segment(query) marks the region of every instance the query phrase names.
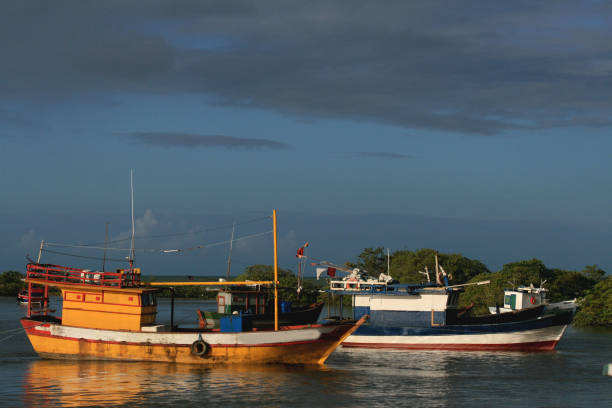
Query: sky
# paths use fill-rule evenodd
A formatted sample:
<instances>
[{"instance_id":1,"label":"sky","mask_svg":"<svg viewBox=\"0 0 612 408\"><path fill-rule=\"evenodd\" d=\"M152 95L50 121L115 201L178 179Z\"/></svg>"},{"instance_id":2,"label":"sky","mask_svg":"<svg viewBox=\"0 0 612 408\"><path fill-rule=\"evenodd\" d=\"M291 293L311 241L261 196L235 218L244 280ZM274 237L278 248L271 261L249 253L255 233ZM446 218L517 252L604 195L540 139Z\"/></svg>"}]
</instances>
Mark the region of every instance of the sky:
<instances>
[{"instance_id":1,"label":"sky","mask_svg":"<svg viewBox=\"0 0 612 408\"><path fill-rule=\"evenodd\" d=\"M508 262L539 257L550 267L577 269L592 263L612 271L612 160L612 5L604 1L389 1L382 3L367 1L120 1L0 2L0 269L23 269L26 255L36 257L40 241L77 244L103 242L105 226L109 221L109 238L125 248L130 229L130 169L134 169L137 260L149 274L224 274L232 223L240 223L235 237L269 232L272 208L279 211L280 266L295 269L295 249L308 240L311 254L338 263L353 261L363 248L381 246L396 250L428 247L481 260L493 271ZM236 273L250 264L273 262L270 233L240 241L234 252ZM214 248L164 255L144 249L188 248L219 242ZM94 261L44 253L43 261L74 265Z\"/></svg>"}]
</instances>

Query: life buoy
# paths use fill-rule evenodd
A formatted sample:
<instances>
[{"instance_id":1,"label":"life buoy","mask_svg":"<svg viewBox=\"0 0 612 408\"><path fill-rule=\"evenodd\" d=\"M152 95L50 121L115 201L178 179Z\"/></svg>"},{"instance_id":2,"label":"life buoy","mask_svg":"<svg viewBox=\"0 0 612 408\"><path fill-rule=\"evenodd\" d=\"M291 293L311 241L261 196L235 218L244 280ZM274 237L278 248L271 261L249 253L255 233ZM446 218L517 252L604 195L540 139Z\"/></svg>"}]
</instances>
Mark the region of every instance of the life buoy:
<instances>
[{"instance_id":1,"label":"life buoy","mask_svg":"<svg viewBox=\"0 0 612 408\"><path fill-rule=\"evenodd\" d=\"M536 302L536 298L533 296L531 296L530 300L531 304L534 304L535 306Z\"/></svg>"},{"instance_id":2,"label":"life buoy","mask_svg":"<svg viewBox=\"0 0 612 408\"><path fill-rule=\"evenodd\" d=\"M193 342L191 346L191 353L198 356L202 356L206 354L207 353L209 349L209 345L204 341L200 339Z\"/></svg>"}]
</instances>

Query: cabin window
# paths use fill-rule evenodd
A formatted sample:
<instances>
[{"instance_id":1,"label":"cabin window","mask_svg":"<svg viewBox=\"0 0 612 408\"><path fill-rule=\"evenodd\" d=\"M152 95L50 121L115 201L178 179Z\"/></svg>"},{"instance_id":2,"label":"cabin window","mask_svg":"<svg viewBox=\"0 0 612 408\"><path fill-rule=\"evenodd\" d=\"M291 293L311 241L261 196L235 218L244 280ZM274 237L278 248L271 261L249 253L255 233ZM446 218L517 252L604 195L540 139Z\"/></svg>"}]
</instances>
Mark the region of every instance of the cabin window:
<instances>
[{"instance_id":1,"label":"cabin window","mask_svg":"<svg viewBox=\"0 0 612 408\"><path fill-rule=\"evenodd\" d=\"M144 306L155 306L156 304L156 297L154 293L142 293L141 296L141 305Z\"/></svg>"}]
</instances>

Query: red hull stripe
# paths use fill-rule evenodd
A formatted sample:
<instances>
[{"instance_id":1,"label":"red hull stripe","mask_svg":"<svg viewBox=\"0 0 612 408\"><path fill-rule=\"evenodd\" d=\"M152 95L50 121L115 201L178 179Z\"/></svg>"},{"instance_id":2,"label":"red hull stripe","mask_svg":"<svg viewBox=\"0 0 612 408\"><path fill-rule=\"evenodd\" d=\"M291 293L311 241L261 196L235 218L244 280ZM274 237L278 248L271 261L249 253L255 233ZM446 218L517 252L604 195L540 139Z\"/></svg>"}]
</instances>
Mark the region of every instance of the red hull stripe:
<instances>
[{"instance_id":1,"label":"red hull stripe","mask_svg":"<svg viewBox=\"0 0 612 408\"><path fill-rule=\"evenodd\" d=\"M558 341L544 341L540 342L517 343L505 344L414 344L370 343L364 343L344 342L342 346L348 348L365 348L388 349L430 350L444 350L467 351L531 351L549 351L554 349Z\"/></svg>"}]
</instances>

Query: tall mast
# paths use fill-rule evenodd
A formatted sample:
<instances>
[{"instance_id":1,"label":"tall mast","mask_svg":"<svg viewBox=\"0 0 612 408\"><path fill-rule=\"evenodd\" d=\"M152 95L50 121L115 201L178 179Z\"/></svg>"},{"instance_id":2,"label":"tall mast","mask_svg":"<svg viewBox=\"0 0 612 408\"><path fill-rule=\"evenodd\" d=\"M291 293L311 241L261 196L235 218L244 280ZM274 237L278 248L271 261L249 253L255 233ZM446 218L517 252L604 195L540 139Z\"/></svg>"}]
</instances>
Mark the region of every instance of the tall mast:
<instances>
[{"instance_id":1,"label":"tall mast","mask_svg":"<svg viewBox=\"0 0 612 408\"><path fill-rule=\"evenodd\" d=\"M277 222L276 211L274 208L273 213L273 230L274 252L274 323L275 331L278 331L278 262L277 239Z\"/></svg>"},{"instance_id":2,"label":"tall mast","mask_svg":"<svg viewBox=\"0 0 612 408\"><path fill-rule=\"evenodd\" d=\"M230 242L229 252L227 269L226 276L226 280L230 281L229 280L230 278L231 260L232 252L234 235L235 231L235 226L236 224L234 220Z\"/></svg>"},{"instance_id":3,"label":"tall mast","mask_svg":"<svg viewBox=\"0 0 612 408\"><path fill-rule=\"evenodd\" d=\"M129 260L130 264L130 269L134 268L133 267L134 255L135 250L134 246L135 242L135 233L134 210L134 204L133 173L133 169L130 170L131 182L131 220L132 224L131 245L130 256Z\"/></svg>"}]
</instances>

